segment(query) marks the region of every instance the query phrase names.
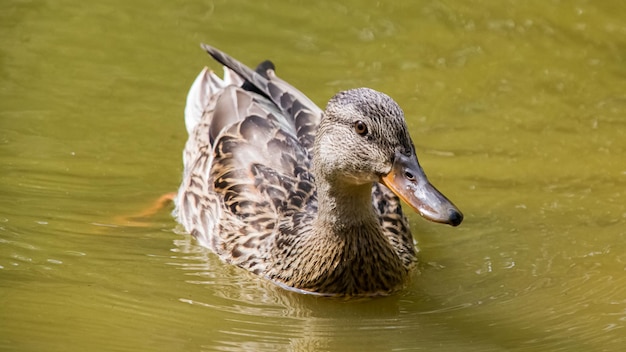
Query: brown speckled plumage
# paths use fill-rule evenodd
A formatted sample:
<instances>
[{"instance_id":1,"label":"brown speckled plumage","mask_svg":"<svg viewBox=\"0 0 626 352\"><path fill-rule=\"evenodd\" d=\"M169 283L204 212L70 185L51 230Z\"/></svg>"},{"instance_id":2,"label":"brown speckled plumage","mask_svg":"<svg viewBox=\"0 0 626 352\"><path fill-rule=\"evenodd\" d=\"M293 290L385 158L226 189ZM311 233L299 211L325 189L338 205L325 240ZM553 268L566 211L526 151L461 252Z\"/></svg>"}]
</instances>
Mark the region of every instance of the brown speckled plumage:
<instances>
[{"instance_id":1,"label":"brown speckled plumage","mask_svg":"<svg viewBox=\"0 0 626 352\"><path fill-rule=\"evenodd\" d=\"M189 137L184 153L184 174L177 198L175 214L180 223L204 245L216 253L224 260L265 277L281 285L309 292L352 295L389 293L402 286L415 262L416 252L411 234L397 196L378 181L393 168L395 152L414 156L414 148L407 130L402 110L391 98L374 90L363 88L340 92L330 100L324 113L299 91L277 77L271 63L265 61L255 72L215 48L203 46L213 57L226 66L224 80L206 68L195 81L187 99L186 120ZM363 135L355 133L355 121L363 121L369 130Z\"/></svg>"}]
</instances>

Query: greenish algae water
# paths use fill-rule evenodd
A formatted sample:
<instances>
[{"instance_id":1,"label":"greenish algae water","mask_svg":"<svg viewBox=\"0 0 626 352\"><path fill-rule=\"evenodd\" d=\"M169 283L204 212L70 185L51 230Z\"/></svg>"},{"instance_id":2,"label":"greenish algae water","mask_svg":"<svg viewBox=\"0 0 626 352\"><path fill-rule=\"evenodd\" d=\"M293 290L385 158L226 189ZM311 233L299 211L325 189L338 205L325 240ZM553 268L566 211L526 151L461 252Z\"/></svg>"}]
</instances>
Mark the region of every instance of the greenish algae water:
<instances>
[{"instance_id":1,"label":"greenish algae water","mask_svg":"<svg viewBox=\"0 0 626 352\"><path fill-rule=\"evenodd\" d=\"M0 7L0 351L620 351L626 342L626 8L622 1L490 1L338 2L174 1L6 1ZM136 213L164 193L176 190L181 176L181 153L186 137L182 115L187 88L205 64L219 69L199 48L199 42L209 42L251 65L269 57L277 64L278 72L322 106L335 91L363 85L389 93L404 108L420 159L431 180L463 210L467 220L458 228L436 225L411 215L411 224L420 246L422 265L406 289L390 297L347 301L294 294L222 262L181 232L167 210L145 220L143 228L119 221L119 216Z\"/></svg>"}]
</instances>

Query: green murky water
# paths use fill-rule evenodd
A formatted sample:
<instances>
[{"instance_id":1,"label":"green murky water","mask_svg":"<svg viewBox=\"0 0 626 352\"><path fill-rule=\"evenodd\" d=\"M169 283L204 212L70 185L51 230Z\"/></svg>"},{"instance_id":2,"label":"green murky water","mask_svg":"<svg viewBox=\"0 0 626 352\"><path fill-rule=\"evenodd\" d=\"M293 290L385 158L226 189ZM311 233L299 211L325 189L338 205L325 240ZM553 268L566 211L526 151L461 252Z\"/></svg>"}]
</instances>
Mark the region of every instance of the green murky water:
<instances>
[{"instance_id":1,"label":"green murky water","mask_svg":"<svg viewBox=\"0 0 626 352\"><path fill-rule=\"evenodd\" d=\"M4 0L0 8L0 349L26 351L392 351L620 351L626 342L626 7L622 1L481 1L347 2L167 1L108 1L104 2ZM463 210L467 219L459 229L431 224L414 215L410 220L421 247L422 268L404 291L387 298L350 301L305 296L287 292L241 270L225 265L181 232L166 210L147 220L142 228L118 222L118 216L135 213L164 193L175 190L180 179L182 149L186 136L182 114L187 89L203 65L214 65L197 44L208 42L252 65L268 57L276 61L278 73L322 105L335 91L365 85L389 93L404 107L422 164L433 182Z\"/></svg>"}]
</instances>

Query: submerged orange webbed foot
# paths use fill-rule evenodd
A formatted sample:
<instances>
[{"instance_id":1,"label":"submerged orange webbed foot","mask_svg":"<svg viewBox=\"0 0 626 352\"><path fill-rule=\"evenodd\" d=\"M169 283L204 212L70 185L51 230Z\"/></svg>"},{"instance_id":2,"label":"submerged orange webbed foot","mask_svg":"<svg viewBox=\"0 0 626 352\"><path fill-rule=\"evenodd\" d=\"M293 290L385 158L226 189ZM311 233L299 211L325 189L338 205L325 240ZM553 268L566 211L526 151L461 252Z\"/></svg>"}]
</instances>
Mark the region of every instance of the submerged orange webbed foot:
<instances>
[{"instance_id":1,"label":"submerged orange webbed foot","mask_svg":"<svg viewBox=\"0 0 626 352\"><path fill-rule=\"evenodd\" d=\"M116 216L114 222L119 225L125 226L136 227L147 227L150 223L142 220L153 216L158 213L167 207L171 202L172 204L177 193L175 192L171 192L164 194L154 201L152 205L146 208L138 213L130 215L122 215Z\"/></svg>"}]
</instances>

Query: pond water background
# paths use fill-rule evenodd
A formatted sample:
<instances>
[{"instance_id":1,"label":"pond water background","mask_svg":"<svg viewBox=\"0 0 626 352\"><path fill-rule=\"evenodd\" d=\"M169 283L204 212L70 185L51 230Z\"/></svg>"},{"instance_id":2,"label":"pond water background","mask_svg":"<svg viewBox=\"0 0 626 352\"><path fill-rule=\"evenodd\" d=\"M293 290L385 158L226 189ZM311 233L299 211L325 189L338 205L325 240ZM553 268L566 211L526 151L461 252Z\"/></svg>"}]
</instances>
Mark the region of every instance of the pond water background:
<instances>
[{"instance_id":1,"label":"pond water background","mask_svg":"<svg viewBox=\"0 0 626 352\"><path fill-rule=\"evenodd\" d=\"M626 5L621 1L348 1L340 3L332 1L110 1L97 2L5 0L0 7L0 350L52 351L620 351L626 343ZM388 93L402 105L422 164L433 183L459 206L467 218L458 229L429 223L412 213L411 224L420 246L422 264L406 290L386 298L345 300L306 296L287 292L259 278L223 263L179 230L168 209L134 224L119 218L138 212L164 193L176 190L181 176L181 153L186 137L182 113L188 87L204 65L219 68L199 47L200 41L215 45L252 66L268 57L276 63L278 73L322 106L336 91L365 85Z\"/></svg>"}]
</instances>

